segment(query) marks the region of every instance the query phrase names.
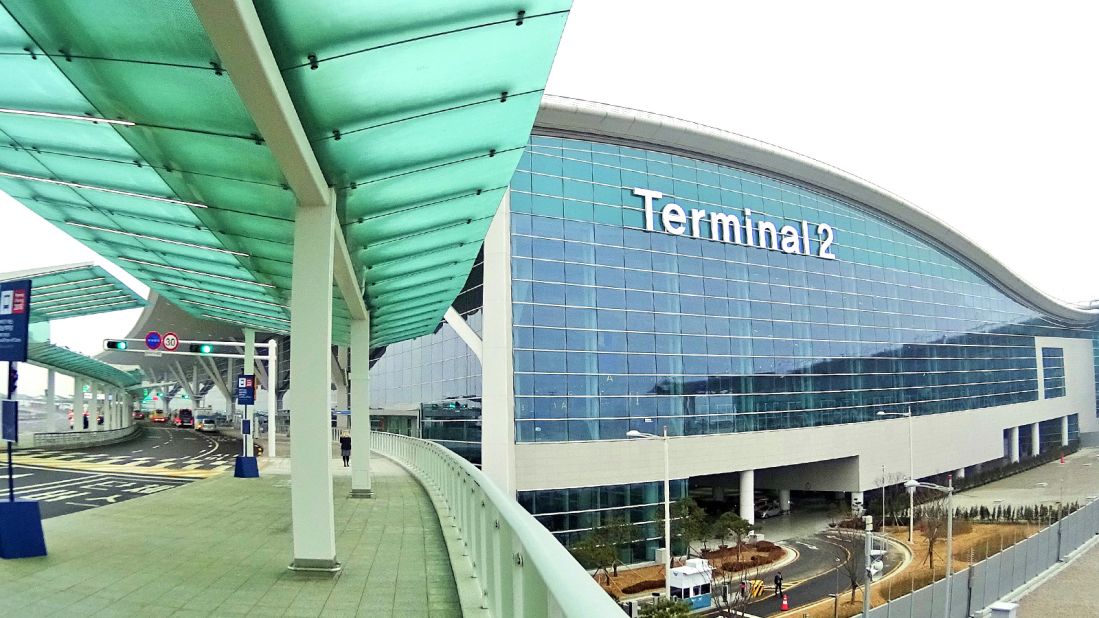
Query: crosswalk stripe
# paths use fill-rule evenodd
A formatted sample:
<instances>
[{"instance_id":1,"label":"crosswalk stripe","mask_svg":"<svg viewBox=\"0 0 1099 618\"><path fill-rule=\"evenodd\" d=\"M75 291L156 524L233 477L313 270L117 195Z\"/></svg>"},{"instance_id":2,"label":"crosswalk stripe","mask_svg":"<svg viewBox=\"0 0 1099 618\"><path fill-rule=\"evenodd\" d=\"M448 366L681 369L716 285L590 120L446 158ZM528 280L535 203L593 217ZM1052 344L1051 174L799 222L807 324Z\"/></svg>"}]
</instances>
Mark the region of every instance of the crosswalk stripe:
<instances>
[{"instance_id":1,"label":"crosswalk stripe","mask_svg":"<svg viewBox=\"0 0 1099 618\"><path fill-rule=\"evenodd\" d=\"M31 457L18 456L13 458L13 462L17 464L30 465L52 468L60 468L85 471L129 473L158 476L186 478L207 478L221 472L220 470L179 469L160 466L137 466L117 464L77 462L73 461L56 461Z\"/></svg>"}]
</instances>

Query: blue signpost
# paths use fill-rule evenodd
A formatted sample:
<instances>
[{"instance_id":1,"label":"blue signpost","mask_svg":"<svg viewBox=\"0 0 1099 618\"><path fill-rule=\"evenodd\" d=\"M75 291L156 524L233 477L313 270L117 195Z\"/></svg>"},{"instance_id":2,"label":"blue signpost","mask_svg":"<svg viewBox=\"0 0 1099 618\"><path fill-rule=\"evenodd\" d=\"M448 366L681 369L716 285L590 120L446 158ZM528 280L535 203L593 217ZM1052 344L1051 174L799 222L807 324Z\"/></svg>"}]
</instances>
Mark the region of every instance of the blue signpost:
<instances>
[{"instance_id":1,"label":"blue signpost","mask_svg":"<svg viewBox=\"0 0 1099 618\"><path fill-rule=\"evenodd\" d=\"M243 455L236 457L234 476L240 478L254 478L259 476L258 469L258 463L254 454L249 452L252 441L252 423L247 417L247 406L255 404L255 374L239 374L237 378L237 386L236 393L237 403L245 406L245 417L241 426Z\"/></svg>"},{"instance_id":2,"label":"blue signpost","mask_svg":"<svg viewBox=\"0 0 1099 618\"><path fill-rule=\"evenodd\" d=\"M31 302L31 280L17 280L0 283L0 361L8 361L8 395L0 410L0 438L7 443L8 501L0 501L0 557L5 559L40 556L46 555L39 505L36 501L16 500L14 492L14 476L12 456L13 444L18 441L18 405L15 399L18 377L17 362L26 362L27 356Z\"/></svg>"}]
</instances>

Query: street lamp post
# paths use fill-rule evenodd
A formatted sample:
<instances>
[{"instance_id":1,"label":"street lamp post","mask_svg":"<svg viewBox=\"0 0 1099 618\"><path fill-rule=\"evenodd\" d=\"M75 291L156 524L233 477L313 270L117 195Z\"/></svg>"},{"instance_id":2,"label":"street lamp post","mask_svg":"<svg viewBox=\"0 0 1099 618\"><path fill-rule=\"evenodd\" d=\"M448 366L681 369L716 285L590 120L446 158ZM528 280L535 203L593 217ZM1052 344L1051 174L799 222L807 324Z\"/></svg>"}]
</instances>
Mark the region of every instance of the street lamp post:
<instances>
[{"instance_id":1,"label":"street lamp post","mask_svg":"<svg viewBox=\"0 0 1099 618\"><path fill-rule=\"evenodd\" d=\"M646 433L633 429L629 430L626 435L630 438L662 439L663 444L664 466L664 536L665 558L665 597L671 599L670 588L671 549L670 486L670 468L667 426L665 424L662 436Z\"/></svg>"},{"instance_id":2,"label":"street lamp post","mask_svg":"<svg viewBox=\"0 0 1099 618\"><path fill-rule=\"evenodd\" d=\"M952 585L952 532L953 512L952 499L954 491L952 475L949 475L947 487L931 483L919 482L911 479L904 484L912 495L917 487L932 489L946 494L948 516L947 521L946 560L945 578L946 584L945 616L950 616Z\"/></svg>"},{"instance_id":3,"label":"street lamp post","mask_svg":"<svg viewBox=\"0 0 1099 618\"><path fill-rule=\"evenodd\" d=\"M903 413L880 411L876 412L878 416L896 416L907 417L908 421L910 472L909 480L915 480L914 475L914 453L912 412L910 406L907 411ZM908 492L909 496L909 528L908 539L909 543L913 543L914 529L914 488L909 488Z\"/></svg>"}]
</instances>

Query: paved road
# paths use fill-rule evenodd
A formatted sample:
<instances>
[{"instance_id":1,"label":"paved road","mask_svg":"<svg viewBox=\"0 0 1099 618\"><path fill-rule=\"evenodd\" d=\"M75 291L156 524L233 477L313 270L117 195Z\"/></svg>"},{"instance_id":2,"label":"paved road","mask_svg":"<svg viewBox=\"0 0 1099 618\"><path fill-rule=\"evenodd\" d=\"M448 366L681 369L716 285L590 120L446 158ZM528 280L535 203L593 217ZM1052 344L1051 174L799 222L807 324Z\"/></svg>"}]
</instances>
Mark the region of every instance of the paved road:
<instances>
[{"instance_id":1,"label":"paved road","mask_svg":"<svg viewBox=\"0 0 1099 618\"><path fill-rule=\"evenodd\" d=\"M230 468L235 455L240 453L241 440L217 434L202 434L192 430L157 427L146 427L142 435L132 441L77 451L36 449L20 450L15 457L16 496L39 501L44 519L51 517L110 504L171 489L198 478L204 478ZM0 485L6 490L6 478Z\"/></svg>"},{"instance_id":2,"label":"paved road","mask_svg":"<svg viewBox=\"0 0 1099 618\"><path fill-rule=\"evenodd\" d=\"M827 531L812 536L786 540L784 544L793 545L799 553L798 560L782 568L790 610L814 603L838 591L845 594L849 589L849 580L845 580L847 568L840 568L838 580L836 568L838 564L853 563L860 574L865 563L861 550L863 546L861 537L854 541L856 552L851 552L852 543L843 541L835 532ZM768 587L764 597L746 606L745 611L754 616L769 616L781 612L781 599L773 594L774 569L761 572L760 577ZM886 562L887 573L898 567L904 558L898 548L891 547ZM721 611L713 611L703 614L710 617L722 616Z\"/></svg>"}]
</instances>

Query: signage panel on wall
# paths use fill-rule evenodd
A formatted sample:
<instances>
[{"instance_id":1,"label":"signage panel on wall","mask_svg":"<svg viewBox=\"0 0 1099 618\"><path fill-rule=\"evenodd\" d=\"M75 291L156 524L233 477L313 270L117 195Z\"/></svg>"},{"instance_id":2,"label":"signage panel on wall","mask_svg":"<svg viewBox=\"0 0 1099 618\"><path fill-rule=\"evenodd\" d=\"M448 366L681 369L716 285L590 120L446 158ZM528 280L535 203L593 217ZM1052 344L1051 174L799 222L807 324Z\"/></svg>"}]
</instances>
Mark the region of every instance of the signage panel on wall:
<instances>
[{"instance_id":1,"label":"signage panel on wall","mask_svg":"<svg viewBox=\"0 0 1099 618\"><path fill-rule=\"evenodd\" d=\"M31 280L18 280L0 283L0 361L8 361L23 362L27 359L28 329L30 314L31 286Z\"/></svg>"},{"instance_id":2,"label":"signage panel on wall","mask_svg":"<svg viewBox=\"0 0 1099 618\"><path fill-rule=\"evenodd\" d=\"M254 374L240 374L237 378L237 403L243 405L254 405L255 401L255 378Z\"/></svg>"},{"instance_id":3,"label":"signage panel on wall","mask_svg":"<svg viewBox=\"0 0 1099 618\"><path fill-rule=\"evenodd\" d=\"M837 259L831 248L834 242L834 229L826 223L815 224L802 220L796 225L784 224L780 226L773 222L764 220L752 220L753 212L749 209L742 209L740 217L731 212L714 212L693 208L688 209L669 201L656 212L654 202L665 198L661 192L640 188L633 188L633 194L643 199L645 224L645 230L652 232L661 231L668 234L736 244L798 255L803 255L832 260ZM655 226L657 215L660 220L660 227Z\"/></svg>"}]
</instances>

